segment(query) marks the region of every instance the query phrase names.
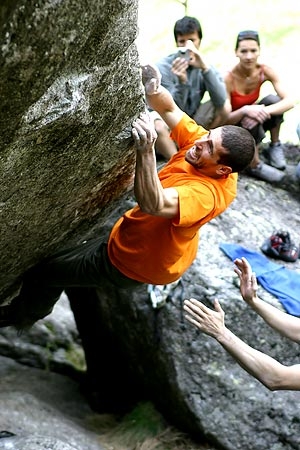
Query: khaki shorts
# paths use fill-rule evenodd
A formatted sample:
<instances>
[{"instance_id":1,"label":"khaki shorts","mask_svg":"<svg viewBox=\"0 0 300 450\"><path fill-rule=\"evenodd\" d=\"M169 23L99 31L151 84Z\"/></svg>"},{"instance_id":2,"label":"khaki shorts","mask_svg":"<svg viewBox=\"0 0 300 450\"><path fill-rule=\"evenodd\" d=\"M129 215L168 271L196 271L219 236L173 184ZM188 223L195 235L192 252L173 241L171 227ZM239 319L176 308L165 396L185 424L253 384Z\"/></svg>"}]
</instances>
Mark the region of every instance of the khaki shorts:
<instances>
[{"instance_id":1,"label":"khaki shorts","mask_svg":"<svg viewBox=\"0 0 300 450\"><path fill-rule=\"evenodd\" d=\"M197 110L193 117L197 124L201 125L205 128L209 129L211 123L212 123L215 118L216 114L216 109L211 100L208 101L201 104L200 105Z\"/></svg>"}]
</instances>

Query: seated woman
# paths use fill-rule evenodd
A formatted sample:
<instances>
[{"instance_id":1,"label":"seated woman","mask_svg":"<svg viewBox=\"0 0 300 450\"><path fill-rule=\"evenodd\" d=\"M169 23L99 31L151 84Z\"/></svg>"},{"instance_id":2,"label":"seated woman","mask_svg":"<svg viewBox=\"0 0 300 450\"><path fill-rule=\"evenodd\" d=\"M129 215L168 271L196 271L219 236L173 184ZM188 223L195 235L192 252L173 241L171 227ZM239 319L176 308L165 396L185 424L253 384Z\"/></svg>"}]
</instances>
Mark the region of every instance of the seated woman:
<instances>
[{"instance_id":1,"label":"seated woman","mask_svg":"<svg viewBox=\"0 0 300 450\"><path fill-rule=\"evenodd\" d=\"M294 107L293 101L282 84L277 74L270 66L261 64L258 60L260 53L260 40L257 31L247 30L239 32L236 43L235 53L239 60L238 64L234 66L232 70L226 73L224 77L228 96L231 104L231 111L228 116L226 123L240 126L249 130L256 142L256 152L248 172L251 176L270 182L278 182L282 180L286 163L282 146L279 138L280 128L283 121L283 113ZM260 161L258 144L265 138L265 131L269 131L271 141L264 153L268 165ZM259 101L261 86L266 81L270 81L277 95L269 95Z\"/></svg>"}]
</instances>

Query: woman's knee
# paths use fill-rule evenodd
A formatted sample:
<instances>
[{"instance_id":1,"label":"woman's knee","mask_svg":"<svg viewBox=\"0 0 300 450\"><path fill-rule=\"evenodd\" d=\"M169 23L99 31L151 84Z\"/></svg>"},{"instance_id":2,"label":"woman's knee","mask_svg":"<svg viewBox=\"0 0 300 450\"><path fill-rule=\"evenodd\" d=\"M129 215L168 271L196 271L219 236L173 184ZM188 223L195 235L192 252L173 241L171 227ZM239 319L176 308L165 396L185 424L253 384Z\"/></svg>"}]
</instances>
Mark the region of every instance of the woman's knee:
<instances>
[{"instance_id":1,"label":"woman's knee","mask_svg":"<svg viewBox=\"0 0 300 450\"><path fill-rule=\"evenodd\" d=\"M163 120L158 119L156 120L155 121L155 129L159 137L160 136L165 135L169 136L170 132L169 128Z\"/></svg>"},{"instance_id":2,"label":"woman's knee","mask_svg":"<svg viewBox=\"0 0 300 450\"><path fill-rule=\"evenodd\" d=\"M260 104L265 104L263 105L268 106L279 102L282 99L277 95L273 94L269 94L269 95L263 98L259 103Z\"/></svg>"}]
</instances>

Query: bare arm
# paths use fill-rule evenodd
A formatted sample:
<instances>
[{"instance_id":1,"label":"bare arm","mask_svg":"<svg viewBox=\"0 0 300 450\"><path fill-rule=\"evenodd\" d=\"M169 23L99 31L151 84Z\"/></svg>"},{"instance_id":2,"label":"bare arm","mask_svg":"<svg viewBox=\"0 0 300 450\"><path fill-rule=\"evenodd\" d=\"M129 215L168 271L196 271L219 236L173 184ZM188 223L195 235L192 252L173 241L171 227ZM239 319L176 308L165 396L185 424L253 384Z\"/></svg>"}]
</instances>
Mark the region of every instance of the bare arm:
<instances>
[{"instance_id":1,"label":"bare arm","mask_svg":"<svg viewBox=\"0 0 300 450\"><path fill-rule=\"evenodd\" d=\"M277 73L269 66L265 66L264 69L266 78L272 83L275 90L277 94L281 100L274 104L267 106L266 107L267 112L272 115L281 114L293 108L294 106L294 102L289 94L287 90L283 85Z\"/></svg>"},{"instance_id":2,"label":"bare arm","mask_svg":"<svg viewBox=\"0 0 300 450\"><path fill-rule=\"evenodd\" d=\"M142 71L142 81L144 85L145 89L146 99L149 106L154 110L158 112L171 130L178 124L181 119L183 115L183 111L177 106L168 90L161 86L161 76L159 71L156 66L149 64L141 67Z\"/></svg>"},{"instance_id":3,"label":"bare arm","mask_svg":"<svg viewBox=\"0 0 300 450\"><path fill-rule=\"evenodd\" d=\"M134 188L135 195L138 203L142 211L146 213L171 219L176 217L179 212L179 202L178 191L174 188L170 188L164 189L157 174L156 161L154 146L157 136L154 125L149 113L147 112L141 114L139 118L132 124L132 133L135 144L136 154L136 162ZM157 111L162 117L171 129L181 120L183 113L176 105L168 91L161 86L161 77L157 67L150 65L141 66L142 72L142 80L145 90L147 101L151 108Z\"/></svg>"},{"instance_id":4,"label":"bare arm","mask_svg":"<svg viewBox=\"0 0 300 450\"><path fill-rule=\"evenodd\" d=\"M224 312L216 299L215 304L215 310L212 310L200 302L194 299L184 301L184 308L187 313L186 319L201 331L217 340L230 355L236 360L238 364L250 374L271 390L281 390L285 389L294 390L300 390L300 365L295 365L288 367L281 364L276 360L261 352L254 349L240 339L235 335L225 326L224 319Z\"/></svg>"},{"instance_id":5,"label":"bare arm","mask_svg":"<svg viewBox=\"0 0 300 450\"><path fill-rule=\"evenodd\" d=\"M209 69L210 67L210 65L204 61L202 52L198 49L196 47L193 42L194 41L188 40L186 42L186 46L189 50L193 52L195 57L195 62L191 64L193 66L200 69L200 70L205 71Z\"/></svg>"},{"instance_id":6,"label":"bare arm","mask_svg":"<svg viewBox=\"0 0 300 450\"><path fill-rule=\"evenodd\" d=\"M267 111L267 107L264 105L252 104L254 105L246 105L234 111L232 111L228 114L228 118L227 123L230 124L236 124L243 121L243 119L248 118L251 120L251 125L247 127L247 124L243 124L244 127L250 129L254 127L258 123L262 123L270 118L270 114L272 114Z\"/></svg>"},{"instance_id":7,"label":"bare arm","mask_svg":"<svg viewBox=\"0 0 300 450\"><path fill-rule=\"evenodd\" d=\"M195 47L194 43L190 39L186 43L186 47L189 48L192 53L193 51L194 59L190 63L190 65L201 70L205 87L213 104L217 108L222 108L226 101L226 89L223 77L221 75L214 67L209 64L203 58L203 54L200 50Z\"/></svg>"},{"instance_id":8,"label":"bare arm","mask_svg":"<svg viewBox=\"0 0 300 450\"><path fill-rule=\"evenodd\" d=\"M240 288L242 296L246 303L263 318L264 321L283 336L288 338L293 341L300 342L300 318L288 314L271 305L257 297L257 282L255 274L252 271L251 267L246 258L234 260L236 267L234 270L240 278Z\"/></svg>"},{"instance_id":9,"label":"bare arm","mask_svg":"<svg viewBox=\"0 0 300 450\"><path fill-rule=\"evenodd\" d=\"M164 189L161 184L157 174L155 150L154 145L157 136L154 125L149 113L147 112L141 114L139 118L132 124L132 134L135 142L136 156L136 162L134 186L134 190L136 198L141 210L149 214L155 215L167 218L172 218L177 216L178 212L178 193L176 189L172 188Z\"/></svg>"}]
</instances>

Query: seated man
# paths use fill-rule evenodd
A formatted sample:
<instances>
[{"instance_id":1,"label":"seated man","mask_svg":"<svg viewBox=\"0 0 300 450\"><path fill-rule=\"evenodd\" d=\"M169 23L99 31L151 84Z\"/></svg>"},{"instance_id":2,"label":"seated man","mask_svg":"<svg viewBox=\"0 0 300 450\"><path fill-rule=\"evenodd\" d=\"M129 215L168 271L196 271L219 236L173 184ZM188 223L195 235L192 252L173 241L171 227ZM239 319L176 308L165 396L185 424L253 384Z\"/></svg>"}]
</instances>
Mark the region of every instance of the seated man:
<instances>
[{"instance_id":1,"label":"seated man","mask_svg":"<svg viewBox=\"0 0 300 450\"><path fill-rule=\"evenodd\" d=\"M202 30L199 21L195 18L186 16L176 22L174 28L174 36L179 52L174 53L164 58L156 64L162 76L162 84L171 94L176 104L199 124L206 128L214 128L224 123L226 116L226 90L225 85L220 75L216 69L208 65L203 58L203 54L199 50L202 38ZM168 159L178 151L175 142L170 139L170 132L168 127L156 113L154 114L155 126L158 136L155 147L156 153ZM202 98L207 91L210 97L210 101L201 104ZM228 101L228 111L231 109Z\"/></svg>"}]
</instances>

